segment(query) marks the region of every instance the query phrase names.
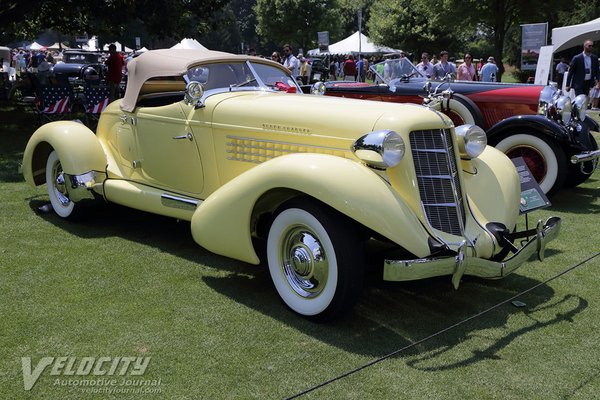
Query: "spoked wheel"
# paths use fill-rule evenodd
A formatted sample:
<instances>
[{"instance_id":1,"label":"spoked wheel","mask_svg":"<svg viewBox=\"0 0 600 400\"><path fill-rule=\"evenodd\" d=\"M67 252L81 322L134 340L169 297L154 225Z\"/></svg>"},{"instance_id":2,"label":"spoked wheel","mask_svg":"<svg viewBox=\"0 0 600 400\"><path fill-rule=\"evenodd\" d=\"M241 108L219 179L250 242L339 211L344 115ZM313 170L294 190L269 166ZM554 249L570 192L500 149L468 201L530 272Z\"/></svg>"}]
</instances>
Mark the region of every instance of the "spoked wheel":
<instances>
[{"instance_id":1,"label":"spoked wheel","mask_svg":"<svg viewBox=\"0 0 600 400\"><path fill-rule=\"evenodd\" d=\"M64 173L57 152L53 150L48 157L46 167L46 180L48 193L51 204L56 214L63 218L74 218L79 212L79 206L70 200Z\"/></svg>"},{"instance_id":2,"label":"spoked wheel","mask_svg":"<svg viewBox=\"0 0 600 400\"><path fill-rule=\"evenodd\" d=\"M565 183L567 168L566 156L563 150L551 141L532 134L523 133L507 136L500 140L495 147L506 154L510 158L522 157L538 184L545 194L550 195L557 191Z\"/></svg>"},{"instance_id":3,"label":"spoked wheel","mask_svg":"<svg viewBox=\"0 0 600 400\"><path fill-rule=\"evenodd\" d=\"M270 273L277 292L286 305L298 314L316 321L321 322L334 318L351 308L358 297L362 288L364 265L364 253L356 231L347 218L313 200L304 198L288 202L278 210L269 231L267 242L267 256Z\"/></svg>"}]
</instances>

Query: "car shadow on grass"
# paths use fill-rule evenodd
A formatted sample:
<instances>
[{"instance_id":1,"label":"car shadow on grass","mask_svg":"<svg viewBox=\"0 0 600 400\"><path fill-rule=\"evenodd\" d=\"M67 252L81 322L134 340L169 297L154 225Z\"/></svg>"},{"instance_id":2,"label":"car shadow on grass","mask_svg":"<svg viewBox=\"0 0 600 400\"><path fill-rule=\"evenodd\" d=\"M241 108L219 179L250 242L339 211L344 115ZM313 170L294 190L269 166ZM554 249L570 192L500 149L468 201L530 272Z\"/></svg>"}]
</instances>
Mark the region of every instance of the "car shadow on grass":
<instances>
[{"instance_id":1,"label":"car shadow on grass","mask_svg":"<svg viewBox=\"0 0 600 400\"><path fill-rule=\"evenodd\" d=\"M596 174L593 177L589 178L585 185L571 188L563 188L550 199L552 205L550 209L565 212L577 214L587 214L592 215L600 213L600 206L595 204L600 193L600 179L596 178L600 175Z\"/></svg>"},{"instance_id":2,"label":"car shadow on grass","mask_svg":"<svg viewBox=\"0 0 600 400\"><path fill-rule=\"evenodd\" d=\"M255 266L213 254L197 245L192 239L189 223L113 205L102 206L79 222L64 221L52 212L39 212L39 207L48 203L44 196L37 196L29 200L30 207L38 212L41 218L78 237L87 238L117 237L151 246L178 257L227 272L225 275L201 274L199 280L213 290L249 308L341 350L371 357L378 357L400 349L478 313L540 283L536 280L515 273L502 280L494 281L465 277L459 290L454 289L448 276L411 282L384 282L381 278L382 266L370 266L366 275L364 291L354 309L340 319L324 324L316 324L296 315L281 302L274 288L267 268ZM553 299L554 291L549 285L542 286L518 299L527 305L523 309L507 304L407 351L415 368L430 368L431 359L478 335L479 330L502 329L512 315L519 313L531 313L546 307L564 307L560 300ZM581 298L579 304L567 312L558 313L555 319L530 325L518 330L508 332L488 347L475 352L468 358L448 366L436 366L436 368L456 368L492 357L518 337L537 329L542 329L572 317L587 306L587 302ZM564 299L569 305L574 299ZM522 268L534 267L527 264Z\"/></svg>"}]
</instances>

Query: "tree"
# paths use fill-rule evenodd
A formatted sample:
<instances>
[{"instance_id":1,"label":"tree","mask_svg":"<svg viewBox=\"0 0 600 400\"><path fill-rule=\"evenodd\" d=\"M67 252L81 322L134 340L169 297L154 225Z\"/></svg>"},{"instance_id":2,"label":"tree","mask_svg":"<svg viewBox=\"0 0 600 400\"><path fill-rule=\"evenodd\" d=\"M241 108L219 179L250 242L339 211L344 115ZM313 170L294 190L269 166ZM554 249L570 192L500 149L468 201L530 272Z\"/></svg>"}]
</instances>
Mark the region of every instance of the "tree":
<instances>
[{"instance_id":1,"label":"tree","mask_svg":"<svg viewBox=\"0 0 600 400\"><path fill-rule=\"evenodd\" d=\"M336 22L338 11L335 0L257 0L254 9L257 21L256 30L263 42L271 40L281 45L288 43L297 48L307 49L316 46L317 32L322 31L330 31L330 36L338 33L339 27Z\"/></svg>"},{"instance_id":2,"label":"tree","mask_svg":"<svg viewBox=\"0 0 600 400\"><path fill-rule=\"evenodd\" d=\"M122 34L125 26L135 19L141 21L146 31L150 34L160 38L172 36L177 37L202 34L212 28L212 16L226 4L227 0L103 0L99 1L81 0L3 0L0 9L0 39L34 37L42 30L51 29L66 34L79 34L83 33L118 36Z\"/></svg>"}]
</instances>

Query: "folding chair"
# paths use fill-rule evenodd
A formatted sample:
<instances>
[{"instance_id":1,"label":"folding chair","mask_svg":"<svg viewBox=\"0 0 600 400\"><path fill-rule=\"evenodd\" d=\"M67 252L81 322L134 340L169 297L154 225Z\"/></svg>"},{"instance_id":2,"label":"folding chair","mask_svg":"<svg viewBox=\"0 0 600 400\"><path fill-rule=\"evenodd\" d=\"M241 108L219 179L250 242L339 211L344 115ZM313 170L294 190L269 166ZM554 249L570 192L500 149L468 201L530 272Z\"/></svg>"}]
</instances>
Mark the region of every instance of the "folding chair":
<instances>
[{"instance_id":1,"label":"folding chair","mask_svg":"<svg viewBox=\"0 0 600 400\"><path fill-rule=\"evenodd\" d=\"M108 86L101 84L92 84L86 83L84 86L84 91L83 102L86 120L88 127L94 128L98 120L101 113L106 107L109 104L110 90Z\"/></svg>"},{"instance_id":2,"label":"folding chair","mask_svg":"<svg viewBox=\"0 0 600 400\"><path fill-rule=\"evenodd\" d=\"M40 118L40 122L60 120L71 116L73 99L71 88L63 86L45 86L41 88L41 98L37 98L36 105Z\"/></svg>"}]
</instances>

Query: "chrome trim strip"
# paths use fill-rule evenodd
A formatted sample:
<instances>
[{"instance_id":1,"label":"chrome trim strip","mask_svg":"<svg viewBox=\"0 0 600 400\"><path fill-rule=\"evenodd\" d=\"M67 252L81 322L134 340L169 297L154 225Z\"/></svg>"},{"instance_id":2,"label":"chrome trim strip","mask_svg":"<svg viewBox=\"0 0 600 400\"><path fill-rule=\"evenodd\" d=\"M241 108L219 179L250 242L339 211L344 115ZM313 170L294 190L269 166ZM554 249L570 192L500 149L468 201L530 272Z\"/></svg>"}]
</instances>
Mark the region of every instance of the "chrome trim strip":
<instances>
[{"instance_id":1,"label":"chrome trim strip","mask_svg":"<svg viewBox=\"0 0 600 400\"><path fill-rule=\"evenodd\" d=\"M455 149L453 143L448 143L446 132L445 130L441 130L442 135L442 139L445 145L445 149L452 149L453 151L448 153L447 159L449 170L451 173L453 169L453 165L456 167L454 173L450 176L452 176L451 183L455 200L458 219L459 226L462 236L465 236L465 226L466 218L464 210L464 206L462 204L462 198L459 198L459 194L462 194L462 191L457 188L455 179L454 178L455 176L459 178L459 172L458 163L451 161L450 157L456 157Z\"/></svg>"},{"instance_id":2,"label":"chrome trim strip","mask_svg":"<svg viewBox=\"0 0 600 400\"><path fill-rule=\"evenodd\" d=\"M181 197L176 196L168 194L161 194L161 204L168 207L186 210L195 210L199 204L203 202L201 200L197 200Z\"/></svg>"},{"instance_id":3,"label":"chrome trim strip","mask_svg":"<svg viewBox=\"0 0 600 400\"><path fill-rule=\"evenodd\" d=\"M451 179L449 180L455 179L450 175L419 175L420 178L429 178L446 179Z\"/></svg>"},{"instance_id":4,"label":"chrome trim strip","mask_svg":"<svg viewBox=\"0 0 600 400\"><path fill-rule=\"evenodd\" d=\"M413 151L417 152L430 153L445 153L448 151L445 149L416 149Z\"/></svg>"}]
</instances>

